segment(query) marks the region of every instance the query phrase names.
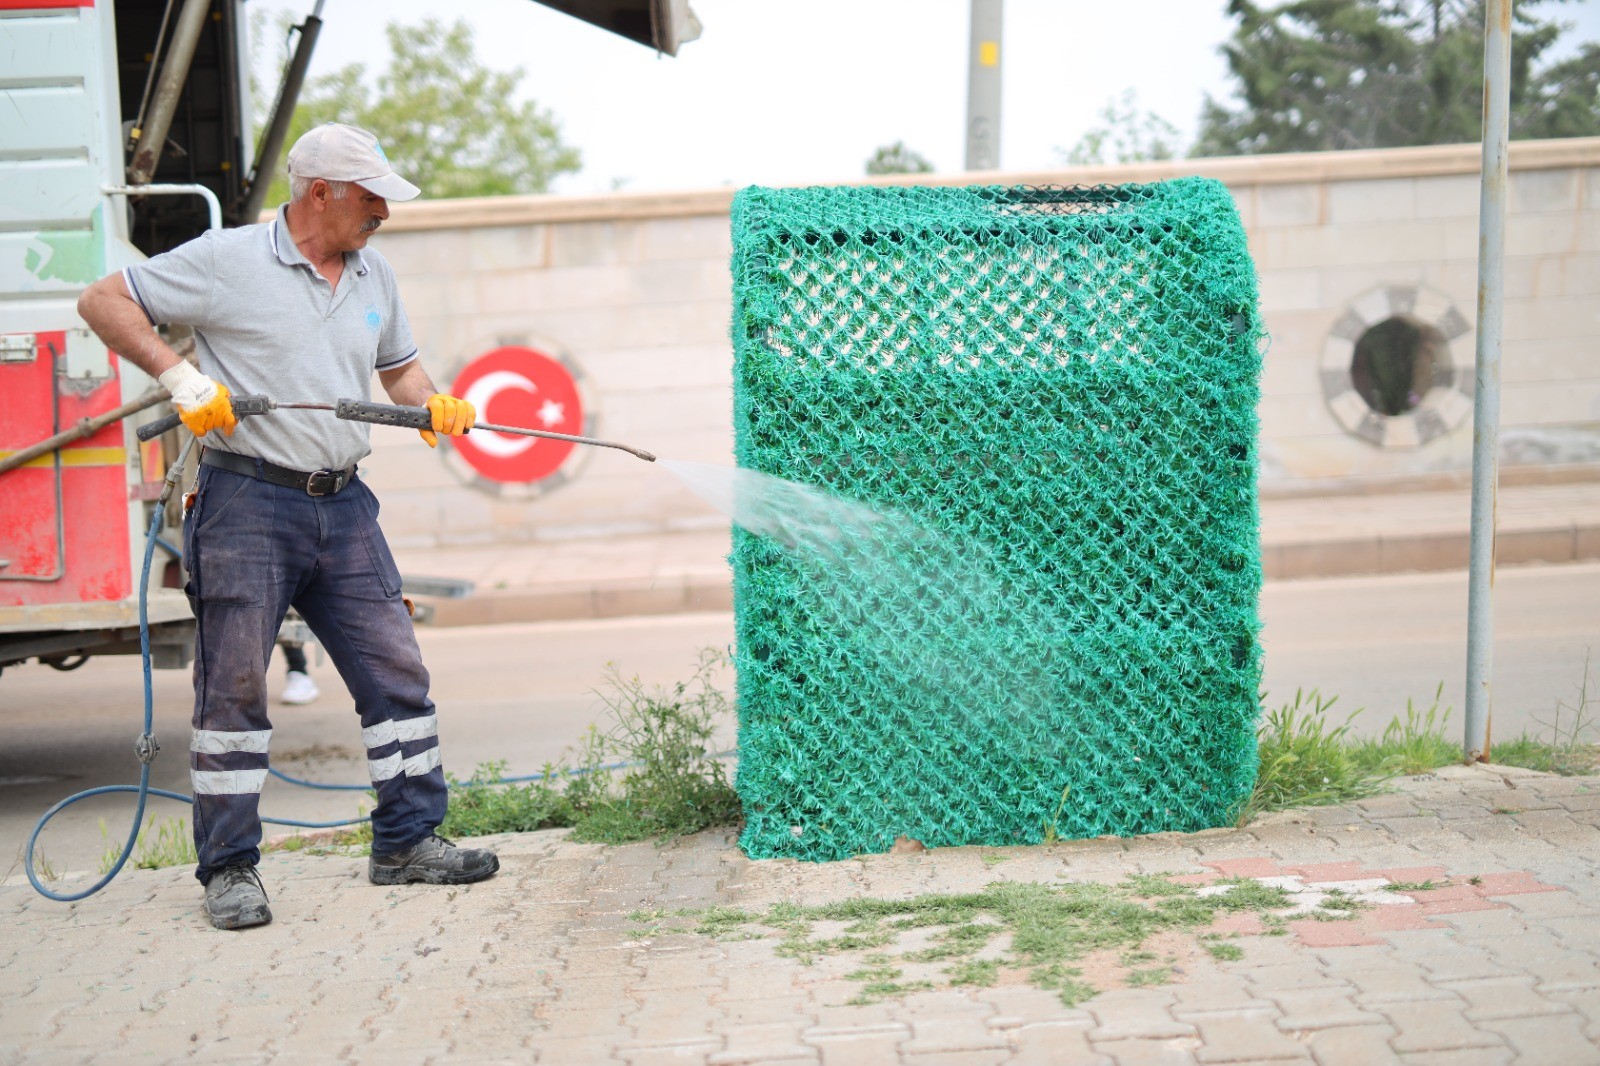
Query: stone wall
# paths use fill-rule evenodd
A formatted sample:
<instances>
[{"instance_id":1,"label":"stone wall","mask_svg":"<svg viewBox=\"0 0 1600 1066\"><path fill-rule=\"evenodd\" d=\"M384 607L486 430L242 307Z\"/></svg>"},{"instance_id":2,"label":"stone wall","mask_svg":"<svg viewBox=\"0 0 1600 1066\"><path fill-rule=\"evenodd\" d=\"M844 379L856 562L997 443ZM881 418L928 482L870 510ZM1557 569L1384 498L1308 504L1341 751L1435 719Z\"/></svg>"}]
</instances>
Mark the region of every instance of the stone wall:
<instances>
[{"instance_id":1,"label":"stone wall","mask_svg":"<svg viewBox=\"0 0 1600 1066\"><path fill-rule=\"evenodd\" d=\"M1460 480L1470 468L1479 152L1475 145L1177 162L1127 167L961 176L961 182L1053 184L1147 181L1194 172L1229 185L1250 235L1270 338L1262 385L1262 491L1324 491ZM442 388L466 361L504 344L527 345L563 359L578 375L589 419L583 431L679 459L731 462L728 189L694 193L583 198L527 197L400 204L375 243L395 266L425 364ZM1502 425L1505 463L1547 466L1600 461L1600 138L1513 144L1507 248ZM384 500L384 525L397 545L474 544L662 532L722 525L724 520L680 487L667 470L617 451L581 448L557 476L530 493L498 493L467 485L446 445L433 454L412 434L377 429L366 470ZM1397 317L1419 325L1438 342L1431 377L1418 386L1413 409L1387 418L1374 412L1350 373L1356 346L1371 328Z\"/></svg>"}]
</instances>

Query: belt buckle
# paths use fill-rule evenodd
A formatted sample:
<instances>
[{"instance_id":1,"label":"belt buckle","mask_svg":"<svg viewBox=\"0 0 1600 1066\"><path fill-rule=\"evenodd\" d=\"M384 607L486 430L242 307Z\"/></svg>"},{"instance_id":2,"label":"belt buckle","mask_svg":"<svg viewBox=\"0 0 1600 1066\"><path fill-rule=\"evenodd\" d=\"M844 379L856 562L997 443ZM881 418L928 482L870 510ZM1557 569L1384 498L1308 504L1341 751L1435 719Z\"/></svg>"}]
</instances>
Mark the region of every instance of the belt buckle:
<instances>
[{"instance_id":1,"label":"belt buckle","mask_svg":"<svg viewBox=\"0 0 1600 1066\"><path fill-rule=\"evenodd\" d=\"M305 490L308 496L317 497L335 494L343 488L343 471L319 470L310 473L307 478Z\"/></svg>"}]
</instances>

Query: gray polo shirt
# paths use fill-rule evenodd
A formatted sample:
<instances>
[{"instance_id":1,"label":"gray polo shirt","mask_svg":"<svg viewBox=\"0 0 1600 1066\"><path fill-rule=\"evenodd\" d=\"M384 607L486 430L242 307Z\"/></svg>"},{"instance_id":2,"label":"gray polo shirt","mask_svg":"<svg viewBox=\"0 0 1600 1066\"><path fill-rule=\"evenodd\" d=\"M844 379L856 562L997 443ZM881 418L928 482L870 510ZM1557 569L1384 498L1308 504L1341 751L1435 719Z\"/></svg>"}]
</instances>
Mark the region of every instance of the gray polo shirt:
<instances>
[{"instance_id":1,"label":"gray polo shirt","mask_svg":"<svg viewBox=\"0 0 1600 1066\"><path fill-rule=\"evenodd\" d=\"M153 323L186 324L195 328L200 370L238 394L262 394L281 401L331 402L342 398L369 399L373 371L392 371L418 357L390 264L372 248L348 254L336 291L315 271L290 237L283 206L274 221L212 232L123 271L128 288ZM206 447L257 457L298 471L345 468L370 453L368 424L337 419L330 412L282 410L240 421L231 438L214 431L205 438Z\"/></svg>"}]
</instances>

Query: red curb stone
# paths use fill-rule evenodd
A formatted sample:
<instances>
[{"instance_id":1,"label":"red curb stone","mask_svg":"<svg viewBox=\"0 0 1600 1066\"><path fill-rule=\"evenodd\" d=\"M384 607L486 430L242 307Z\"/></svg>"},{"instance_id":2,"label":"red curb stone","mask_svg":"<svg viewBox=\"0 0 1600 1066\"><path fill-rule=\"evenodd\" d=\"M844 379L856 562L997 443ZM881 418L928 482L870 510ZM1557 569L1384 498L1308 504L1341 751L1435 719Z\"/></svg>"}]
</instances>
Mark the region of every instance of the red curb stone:
<instances>
[{"instance_id":1,"label":"red curb stone","mask_svg":"<svg viewBox=\"0 0 1600 1066\"><path fill-rule=\"evenodd\" d=\"M1431 866L1427 867L1397 868L1376 869L1369 872L1371 876L1386 878L1392 882L1408 882L1415 883L1447 879L1446 868L1442 866Z\"/></svg>"},{"instance_id":2,"label":"red curb stone","mask_svg":"<svg viewBox=\"0 0 1600 1066\"><path fill-rule=\"evenodd\" d=\"M1364 915L1361 924L1373 927L1379 931L1398 931L1434 929L1439 927L1420 906L1393 905L1378 907Z\"/></svg>"},{"instance_id":3,"label":"red curb stone","mask_svg":"<svg viewBox=\"0 0 1600 1066\"><path fill-rule=\"evenodd\" d=\"M1371 875L1364 872L1360 863L1352 861L1330 863L1310 864L1286 867L1284 873L1299 876L1306 882L1341 881L1370 879Z\"/></svg>"},{"instance_id":4,"label":"red curb stone","mask_svg":"<svg viewBox=\"0 0 1600 1066\"><path fill-rule=\"evenodd\" d=\"M1358 946L1383 945L1383 941L1371 935L1362 922L1354 921L1331 921L1301 920L1288 922L1288 927L1305 946L1312 947Z\"/></svg>"},{"instance_id":5,"label":"red curb stone","mask_svg":"<svg viewBox=\"0 0 1600 1066\"><path fill-rule=\"evenodd\" d=\"M1239 858L1200 863L1215 869L1222 878L1243 877L1269 877L1282 875L1282 869L1277 860L1269 858Z\"/></svg>"},{"instance_id":6,"label":"red curb stone","mask_svg":"<svg viewBox=\"0 0 1600 1066\"><path fill-rule=\"evenodd\" d=\"M1523 872L1503 873L1481 875L1478 879L1478 884L1470 886L1481 896L1496 896L1522 894L1537 892L1567 891L1559 886L1547 885L1537 881L1531 873Z\"/></svg>"},{"instance_id":7,"label":"red curb stone","mask_svg":"<svg viewBox=\"0 0 1600 1066\"><path fill-rule=\"evenodd\" d=\"M1508 905L1481 898L1466 900L1451 900L1435 903L1422 903L1418 906L1425 914L1434 915L1504 909L1508 909Z\"/></svg>"}]
</instances>

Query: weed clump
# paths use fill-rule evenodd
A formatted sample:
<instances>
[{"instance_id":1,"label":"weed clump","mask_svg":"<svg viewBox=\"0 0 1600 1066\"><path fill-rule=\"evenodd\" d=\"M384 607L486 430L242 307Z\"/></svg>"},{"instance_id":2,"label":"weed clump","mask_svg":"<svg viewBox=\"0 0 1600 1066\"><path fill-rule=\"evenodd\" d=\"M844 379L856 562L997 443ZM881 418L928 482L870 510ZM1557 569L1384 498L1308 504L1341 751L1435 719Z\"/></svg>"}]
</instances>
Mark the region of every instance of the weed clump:
<instances>
[{"instance_id":1,"label":"weed clump","mask_svg":"<svg viewBox=\"0 0 1600 1066\"><path fill-rule=\"evenodd\" d=\"M692 677L669 688L647 688L637 676L625 677L613 666L608 667L599 696L611 718L606 731L593 726L580 742L576 765L550 764L529 782L506 781L504 762L481 765L470 782L454 782L442 835L466 837L549 828L572 828L574 841L617 844L652 838L670 838L737 822L741 810L722 763L708 748L716 728L732 715L726 697L712 682L725 657L709 650L702 653Z\"/></svg>"},{"instance_id":2,"label":"weed clump","mask_svg":"<svg viewBox=\"0 0 1600 1066\"><path fill-rule=\"evenodd\" d=\"M1293 701L1267 713L1258 733L1259 767L1256 788L1240 810L1239 825L1263 813L1297 807L1344 803L1375 794L1395 776L1420 774L1462 761L1461 742L1446 735L1451 709L1441 706L1442 681L1429 707L1421 710L1409 699L1404 717L1395 716L1378 738L1356 738L1350 734L1359 709L1334 727L1326 719L1337 698L1324 698L1316 691L1297 691ZM1538 720L1548 735L1523 735L1496 745L1491 752L1495 763L1567 775L1590 773L1600 764L1600 748L1593 740L1596 697L1591 695L1590 656L1586 651L1575 703L1557 699L1552 720Z\"/></svg>"},{"instance_id":3,"label":"weed clump","mask_svg":"<svg viewBox=\"0 0 1600 1066\"><path fill-rule=\"evenodd\" d=\"M1384 767L1356 754L1358 744L1349 737L1358 709L1343 724L1330 729L1325 719L1338 697L1323 698L1318 691L1297 691L1293 702L1268 712L1258 734L1260 761L1256 787L1244 805L1239 818L1241 825L1259 814L1299 806L1337 804L1369 796L1379 791L1391 775Z\"/></svg>"},{"instance_id":4,"label":"weed clump","mask_svg":"<svg viewBox=\"0 0 1600 1066\"><path fill-rule=\"evenodd\" d=\"M168 819L157 823L147 822L140 827L128 865L138 869L157 869L170 866L197 864L198 858L193 836L183 819ZM122 845L111 842L108 828L102 819L99 830L108 845L100 860L99 871L101 875L109 873L122 853Z\"/></svg>"},{"instance_id":5,"label":"weed clump","mask_svg":"<svg viewBox=\"0 0 1600 1066\"><path fill-rule=\"evenodd\" d=\"M1547 733L1535 736L1525 732L1516 738L1496 744L1492 750L1493 762L1568 776L1593 772L1600 763L1600 749L1593 741L1595 705L1600 703L1600 696L1591 696L1590 673L1591 652L1585 650L1584 668L1574 703L1570 704L1558 698L1550 721L1535 718Z\"/></svg>"}]
</instances>

